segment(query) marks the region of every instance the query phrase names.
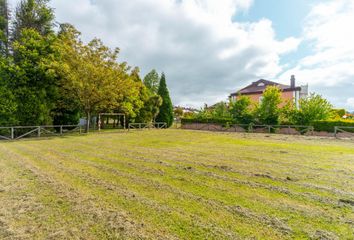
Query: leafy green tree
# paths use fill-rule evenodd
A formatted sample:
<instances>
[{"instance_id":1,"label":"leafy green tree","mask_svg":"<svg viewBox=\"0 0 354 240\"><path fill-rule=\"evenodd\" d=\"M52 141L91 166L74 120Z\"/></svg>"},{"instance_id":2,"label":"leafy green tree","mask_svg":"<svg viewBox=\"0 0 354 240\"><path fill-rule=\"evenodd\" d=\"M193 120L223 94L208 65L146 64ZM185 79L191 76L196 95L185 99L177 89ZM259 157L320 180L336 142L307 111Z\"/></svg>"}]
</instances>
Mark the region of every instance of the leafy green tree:
<instances>
[{"instance_id":1,"label":"leafy green tree","mask_svg":"<svg viewBox=\"0 0 354 240\"><path fill-rule=\"evenodd\" d=\"M135 120L137 122L151 122L155 121L156 117L159 112L159 109L162 104L162 98L158 95L157 94L158 81L159 81L157 72L153 69L150 73L145 76L142 87L141 85L140 88L140 98L143 103L143 107L139 109L139 112ZM137 82L141 82L140 78Z\"/></svg>"},{"instance_id":2,"label":"leafy green tree","mask_svg":"<svg viewBox=\"0 0 354 240\"><path fill-rule=\"evenodd\" d=\"M9 14L9 8L6 0L0 0L0 50L1 54L7 61L2 61L1 72L1 81L6 83L1 87L11 89L11 96L8 95L8 99L15 103L16 107L8 105L10 109L16 109L15 113L16 123L23 125L31 125L48 124L52 123L52 119L51 112L54 107L57 96L56 74L51 67L51 62L55 60L58 56L53 47L56 37L53 33L52 29L54 16L52 11L47 5L48 1L40 0L23 0L18 4L13 21L13 28L9 37ZM7 91L3 90L4 94L8 94Z\"/></svg>"},{"instance_id":3,"label":"leafy green tree","mask_svg":"<svg viewBox=\"0 0 354 240\"><path fill-rule=\"evenodd\" d=\"M162 98L162 104L159 110L159 114L157 115L156 120L158 122L166 122L168 127L172 126L173 122L173 107L172 103L167 86L166 81L165 75L166 74L162 73L158 91L158 95Z\"/></svg>"},{"instance_id":4,"label":"leafy green tree","mask_svg":"<svg viewBox=\"0 0 354 240\"><path fill-rule=\"evenodd\" d=\"M120 88L125 90L120 92L119 96L121 96L117 101L118 107L114 110L117 112L121 112L127 115L129 119L134 119L138 116L140 111L144 106L144 100L141 96L143 89L147 90L141 80L139 73L139 68L135 67L130 73L125 75L124 86ZM129 67L127 70L128 71Z\"/></svg>"},{"instance_id":5,"label":"leafy green tree","mask_svg":"<svg viewBox=\"0 0 354 240\"><path fill-rule=\"evenodd\" d=\"M0 54L7 57L9 54L9 9L7 0L0 0Z\"/></svg>"},{"instance_id":6,"label":"leafy green tree","mask_svg":"<svg viewBox=\"0 0 354 240\"><path fill-rule=\"evenodd\" d=\"M58 57L58 53L54 47L54 43L57 37L53 34L45 36L40 35L38 32L32 29L24 29L19 39L13 43L13 48L16 53L16 60L9 69L11 77L9 82L9 86L12 90L16 98L17 104L17 117L20 125L39 125L52 123L51 111L55 108L55 102L58 95L57 76L55 71L52 66L52 62Z\"/></svg>"},{"instance_id":7,"label":"leafy green tree","mask_svg":"<svg viewBox=\"0 0 354 240\"><path fill-rule=\"evenodd\" d=\"M11 91L8 85L9 81L9 70L8 72L9 67L8 62L3 55L0 58L0 114L0 126L12 126L17 124L16 112L17 110L17 104L13 91Z\"/></svg>"},{"instance_id":8,"label":"leafy green tree","mask_svg":"<svg viewBox=\"0 0 354 240\"><path fill-rule=\"evenodd\" d=\"M221 118L230 117L230 115L228 107L226 102L220 102L216 104L215 104L212 109L212 116L215 118Z\"/></svg>"},{"instance_id":9,"label":"leafy green tree","mask_svg":"<svg viewBox=\"0 0 354 240\"><path fill-rule=\"evenodd\" d=\"M279 124L280 111L279 104L282 102L281 97L281 90L276 86L270 86L268 87L267 87L263 94L263 98L261 102L256 108L255 114L259 122L259 123L264 124L271 125L275 125Z\"/></svg>"},{"instance_id":10,"label":"leafy green tree","mask_svg":"<svg viewBox=\"0 0 354 240\"><path fill-rule=\"evenodd\" d=\"M15 12L15 16L13 24L12 37L12 41L17 41L21 36L22 31L25 29L32 29L36 31L43 36L53 33L54 18L54 14L53 10L48 5L49 0L22 0L17 6Z\"/></svg>"},{"instance_id":11,"label":"leafy green tree","mask_svg":"<svg viewBox=\"0 0 354 240\"><path fill-rule=\"evenodd\" d=\"M195 113L193 113L193 117L199 119L207 119L212 118L212 112L206 103L205 105L204 103L204 107L200 109L200 110Z\"/></svg>"},{"instance_id":12,"label":"leafy green tree","mask_svg":"<svg viewBox=\"0 0 354 240\"><path fill-rule=\"evenodd\" d=\"M4 126L8 125L12 126L17 124L16 113L17 105L15 99L15 98L9 89L3 86L0 86L0 126Z\"/></svg>"},{"instance_id":13,"label":"leafy green tree","mask_svg":"<svg viewBox=\"0 0 354 240\"><path fill-rule=\"evenodd\" d=\"M146 100L145 98L144 106L140 111L140 112L136 120L138 121L136 122L154 122L159 112L160 108L160 107L162 104L162 98L158 95L152 95L148 93Z\"/></svg>"},{"instance_id":14,"label":"leafy green tree","mask_svg":"<svg viewBox=\"0 0 354 240\"><path fill-rule=\"evenodd\" d=\"M251 99L247 96L239 96L237 100L238 101L235 101L231 102L230 107L230 113L237 123L242 124L249 124L253 122L254 120L251 107Z\"/></svg>"},{"instance_id":15,"label":"leafy green tree","mask_svg":"<svg viewBox=\"0 0 354 240\"><path fill-rule=\"evenodd\" d=\"M53 118L53 124L56 125L75 125L79 124L80 118L80 106L78 102L65 94L65 92L60 89L59 90L59 96L55 104L55 108L53 109L51 114Z\"/></svg>"},{"instance_id":16,"label":"leafy green tree","mask_svg":"<svg viewBox=\"0 0 354 240\"><path fill-rule=\"evenodd\" d=\"M174 110L174 116L177 118L182 118L184 114L183 108L179 107L176 107Z\"/></svg>"},{"instance_id":17,"label":"leafy green tree","mask_svg":"<svg viewBox=\"0 0 354 240\"><path fill-rule=\"evenodd\" d=\"M346 113L347 113L345 109L332 109L332 118L336 118L339 119L346 115Z\"/></svg>"},{"instance_id":18,"label":"leafy green tree","mask_svg":"<svg viewBox=\"0 0 354 240\"><path fill-rule=\"evenodd\" d=\"M280 110L280 115L279 122L283 125L295 125L298 123L294 122L294 114L297 109L296 108L294 100L293 99L291 100L287 100L283 106Z\"/></svg>"},{"instance_id":19,"label":"leafy green tree","mask_svg":"<svg viewBox=\"0 0 354 240\"><path fill-rule=\"evenodd\" d=\"M129 74L129 68L125 63L119 64L117 61L119 50L117 49L112 50L107 47L98 39L94 39L86 45L80 39L80 33L70 25L63 25L61 31L58 43L58 47L61 51L62 61L58 63L57 68L62 78L61 83L61 88L65 91L67 95L78 102L81 110L85 113L87 119L86 130L88 133L92 114L102 111L112 111L118 109L123 109L129 112L133 106L132 101L131 88L134 92L138 92L134 86L134 82Z\"/></svg>"},{"instance_id":20,"label":"leafy green tree","mask_svg":"<svg viewBox=\"0 0 354 240\"><path fill-rule=\"evenodd\" d=\"M157 94L159 86L159 75L154 68L151 72L150 72L145 76L143 81L145 86L149 89L152 93Z\"/></svg>"},{"instance_id":21,"label":"leafy green tree","mask_svg":"<svg viewBox=\"0 0 354 240\"><path fill-rule=\"evenodd\" d=\"M299 109L294 108L290 112L290 116L293 123L301 125L310 125L312 122L320 120L326 120L332 116L332 108L333 108L330 102L329 102L320 95L312 93L311 95L305 98L300 99L299 104Z\"/></svg>"}]
</instances>

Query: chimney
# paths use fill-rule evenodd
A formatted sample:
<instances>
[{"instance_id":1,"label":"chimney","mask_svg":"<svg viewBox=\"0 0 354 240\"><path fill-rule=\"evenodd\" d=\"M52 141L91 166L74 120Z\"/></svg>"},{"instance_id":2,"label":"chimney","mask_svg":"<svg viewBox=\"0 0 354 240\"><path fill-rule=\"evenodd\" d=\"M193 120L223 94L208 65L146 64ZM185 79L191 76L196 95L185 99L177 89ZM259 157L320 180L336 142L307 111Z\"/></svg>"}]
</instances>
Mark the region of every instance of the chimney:
<instances>
[{"instance_id":1,"label":"chimney","mask_svg":"<svg viewBox=\"0 0 354 240\"><path fill-rule=\"evenodd\" d=\"M292 75L291 78L291 86L290 84L291 88L295 88L296 86L294 85L296 85L295 81L296 83L295 75Z\"/></svg>"}]
</instances>

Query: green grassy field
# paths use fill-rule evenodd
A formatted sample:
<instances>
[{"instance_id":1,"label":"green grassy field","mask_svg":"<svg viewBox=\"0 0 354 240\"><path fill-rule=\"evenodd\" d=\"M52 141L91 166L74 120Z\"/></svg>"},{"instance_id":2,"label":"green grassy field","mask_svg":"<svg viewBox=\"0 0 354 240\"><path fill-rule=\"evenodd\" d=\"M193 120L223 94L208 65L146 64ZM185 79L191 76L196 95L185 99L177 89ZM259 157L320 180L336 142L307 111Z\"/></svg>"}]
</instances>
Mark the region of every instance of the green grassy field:
<instances>
[{"instance_id":1,"label":"green grassy field","mask_svg":"<svg viewBox=\"0 0 354 240\"><path fill-rule=\"evenodd\" d=\"M173 130L97 134L42 140L30 140L15 142L0 142L0 239L354 239L354 142L342 140L255 134L234 134Z\"/></svg>"}]
</instances>

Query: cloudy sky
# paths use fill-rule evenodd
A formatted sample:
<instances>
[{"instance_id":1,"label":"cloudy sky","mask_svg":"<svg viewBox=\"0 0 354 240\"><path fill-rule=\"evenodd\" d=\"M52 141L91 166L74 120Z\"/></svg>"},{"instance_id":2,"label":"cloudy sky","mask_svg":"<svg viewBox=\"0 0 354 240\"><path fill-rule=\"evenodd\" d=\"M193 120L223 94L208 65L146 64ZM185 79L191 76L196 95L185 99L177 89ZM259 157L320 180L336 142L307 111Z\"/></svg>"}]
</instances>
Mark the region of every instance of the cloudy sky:
<instances>
[{"instance_id":1,"label":"cloudy sky","mask_svg":"<svg viewBox=\"0 0 354 240\"><path fill-rule=\"evenodd\" d=\"M229 94L248 84L261 78L288 83L292 74L296 75L297 84L309 84L311 92L316 92L327 98L337 107L354 110L354 0L169 0L52 0L50 4L55 9L57 22L71 22L82 32L85 42L97 36L111 47L119 47L121 51L120 60L141 68L143 75L154 68L160 72L165 71L174 104L199 107L206 103L211 104L221 100L226 100ZM18 0L12 0L13 7Z\"/></svg>"}]
</instances>

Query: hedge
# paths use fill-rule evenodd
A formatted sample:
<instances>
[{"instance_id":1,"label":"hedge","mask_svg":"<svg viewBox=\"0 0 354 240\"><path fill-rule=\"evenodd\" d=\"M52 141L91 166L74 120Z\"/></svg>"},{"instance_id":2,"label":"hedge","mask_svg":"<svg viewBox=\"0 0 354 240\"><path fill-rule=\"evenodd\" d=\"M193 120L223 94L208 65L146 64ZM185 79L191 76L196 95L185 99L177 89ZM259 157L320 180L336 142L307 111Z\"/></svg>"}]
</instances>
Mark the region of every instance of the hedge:
<instances>
[{"instance_id":1,"label":"hedge","mask_svg":"<svg viewBox=\"0 0 354 240\"><path fill-rule=\"evenodd\" d=\"M322 121L314 121L312 125L313 125L315 131L319 131L334 132L336 126L341 127L352 127L354 128L354 121L352 120L324 120ZM344 130L348 132L354 132L354 129L343 129Z\"/></svg>"},{"instance_id":2,"label":"hedge","mask_svg":"<svg viewBox=\"0 0 354 240\"><path fill-rule=\"evenodd\" d=\"M335 120L331 120L315 121L311 124L314 128L315 131L323 131L332 133L336 130L335 129L336 126L341 127L352 127L354 128L354 120L345 120L337 119ZM182 124L195 123L212 123L225 125L230 124L236 124L234 119L228 118L208 118L210 119L202 118L182 118L181 121ZM344 130L348 132L354 132L354 129L343 129ZM292 125L290 124L285 124L288 125Z\"/></svg>"}]
</instances>

